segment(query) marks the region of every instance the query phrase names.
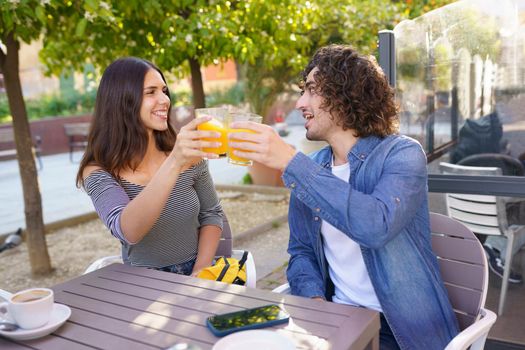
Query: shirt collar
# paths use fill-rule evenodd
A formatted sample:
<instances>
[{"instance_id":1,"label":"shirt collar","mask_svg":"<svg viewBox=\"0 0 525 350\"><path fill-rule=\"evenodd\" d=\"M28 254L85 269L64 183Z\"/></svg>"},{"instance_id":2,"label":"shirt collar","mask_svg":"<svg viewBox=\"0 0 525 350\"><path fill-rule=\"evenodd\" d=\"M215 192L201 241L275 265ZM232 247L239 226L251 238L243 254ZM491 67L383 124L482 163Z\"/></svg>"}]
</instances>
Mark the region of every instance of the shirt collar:
<instances>
[{"instance_id":1,"label":"shirt collar","mask_svg":"<svg viewBox=\"0 0 525 350\"><path fill-rule=\"evenodd\" d=\"M381 141L380 137L375 136L371 136L359 138L356 144L352 148L347 156L349 163L353 160L359 160L363 162L373 150ZM331 147L328 147L326 152L323 156L320 162L321 166L325 168L330 168L332 163L333 153Z\"/></svg>"}]
</instances>

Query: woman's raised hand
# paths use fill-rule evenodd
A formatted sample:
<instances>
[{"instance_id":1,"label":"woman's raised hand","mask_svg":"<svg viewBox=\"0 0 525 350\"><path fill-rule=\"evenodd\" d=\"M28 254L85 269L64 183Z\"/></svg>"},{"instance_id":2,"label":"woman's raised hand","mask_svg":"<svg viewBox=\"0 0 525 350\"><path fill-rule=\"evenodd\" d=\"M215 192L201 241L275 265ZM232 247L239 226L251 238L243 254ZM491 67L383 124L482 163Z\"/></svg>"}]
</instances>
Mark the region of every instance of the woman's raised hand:
<instances>
[{"instance_id":1,"label":"woman's raised hand","mask_svg":"<svg viewBox=\"0 0 525 350\"><path fill-rule=\"evenodd\" d=\"M184 170L201 161L202 158L215 159L219 157L217 154L204 152L203 153L202 148L212 148L219 147L221 143L203 140L203 138L220 138L220 133L212 131L205 131L197 130L197 126L212 119L211 117L207 116L205 117L200 117L193 120L181 128L177 136L176 142L171 155L175 157L175 162Z\"/></svg>"}]
</instances>

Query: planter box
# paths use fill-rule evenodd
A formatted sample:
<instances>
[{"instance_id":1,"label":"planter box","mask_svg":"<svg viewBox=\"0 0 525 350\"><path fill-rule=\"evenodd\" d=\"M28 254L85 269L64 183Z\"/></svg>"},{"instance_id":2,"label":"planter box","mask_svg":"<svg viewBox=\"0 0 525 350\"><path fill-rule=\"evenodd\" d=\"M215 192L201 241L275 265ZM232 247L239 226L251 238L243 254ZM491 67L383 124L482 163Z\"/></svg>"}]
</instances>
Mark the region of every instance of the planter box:
<instances>
[{"instance_id":1,"label":"planter box","mask_svg":"<svg viewBox=\"0 0 525 350\"><path fill-rule=\"evenodd\" d=\"M40 136L41 140L41 155L48 155L69 152L69 141L64 129L64 124L68 123L85 122L90 122L92 118L92 114L87 114L85 115L66 117L54 117L31 121L30 122L30 126L32 138L35 139L36 136ZM0 129L12 129L11 123L6 125L0 125Z\"/></svg>"}]
</instances>

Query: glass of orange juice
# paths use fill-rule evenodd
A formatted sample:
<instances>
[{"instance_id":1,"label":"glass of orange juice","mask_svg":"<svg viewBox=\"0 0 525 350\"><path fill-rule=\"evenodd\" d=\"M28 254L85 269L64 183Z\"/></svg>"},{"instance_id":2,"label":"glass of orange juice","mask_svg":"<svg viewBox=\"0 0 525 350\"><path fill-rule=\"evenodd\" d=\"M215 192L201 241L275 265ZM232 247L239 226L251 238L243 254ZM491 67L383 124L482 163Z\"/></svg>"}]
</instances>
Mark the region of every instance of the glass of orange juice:
<instances>
[{"instance_id":1,"label":"glass of orange juice","mask_svg":"<svg viewBox=\"0 0 525 350\"><path fill-rule=\"evenodd\" d=\"M197 130L213 131L221 133L219 138L203 138L204 141L217 142L221 142L220 147L210 148L202 148L203 152L218 154L220 156L226 156L227 152L228 142L227 134L228 136L228 118L229 114L227 108L200 108L195 110L196 117L211 116L213 119L197 126Z\"/></svg>"},{"instance_id":2,"label":"glass of orange juice","mask_svg":"<svg viewBox=\"0 0 525 350\"><path fill-rule=\"evenodd\" d=\"M253 113L245 112L231 112L229 119L230 123L237 121L250 121L258 123L262 123L262 116ZM234 148L228 146L228 162L232 164L247 166L250 166L254 163L250 160L245 158L239 157L233 154ZM233 134L239 132L255 133L254 131L247 129L234 129L230 128L228 133ZM231 139L235 140L235 136L231 135ZM246 150L237 149L245 152Z\"/></svg>"}]
</instances>

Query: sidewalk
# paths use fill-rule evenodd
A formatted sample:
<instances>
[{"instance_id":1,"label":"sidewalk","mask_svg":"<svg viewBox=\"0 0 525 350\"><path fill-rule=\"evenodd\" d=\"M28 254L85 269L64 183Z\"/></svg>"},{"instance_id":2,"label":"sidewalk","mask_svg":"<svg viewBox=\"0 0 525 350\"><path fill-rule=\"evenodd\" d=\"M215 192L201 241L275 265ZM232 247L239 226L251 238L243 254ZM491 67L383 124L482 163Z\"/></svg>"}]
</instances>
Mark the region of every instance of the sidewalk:
<instances>
[{"instance_id":1,"label":"sidewalk","mask_svg":"<svg viewBox=\"0 0 525 350\"><path fill-rule=\"evenodd\" d=\"M93 213L94 209L90 199L82 190L76 188L75 179L79 164L70 162L68 153L47 156L42 157L43 169L39 171L38 178L42 200L44 223L47 224L83 215ZM25 228L25 219L22 189L17 160L0 161L0 236L16 231L20 227ZM216 184L240 184L247 171L245 167L234 166L227 163L226 159L209 161L210 171ZM80 159L82 153L75 153L74 160Z\"/></svg>"}]
</instances>

